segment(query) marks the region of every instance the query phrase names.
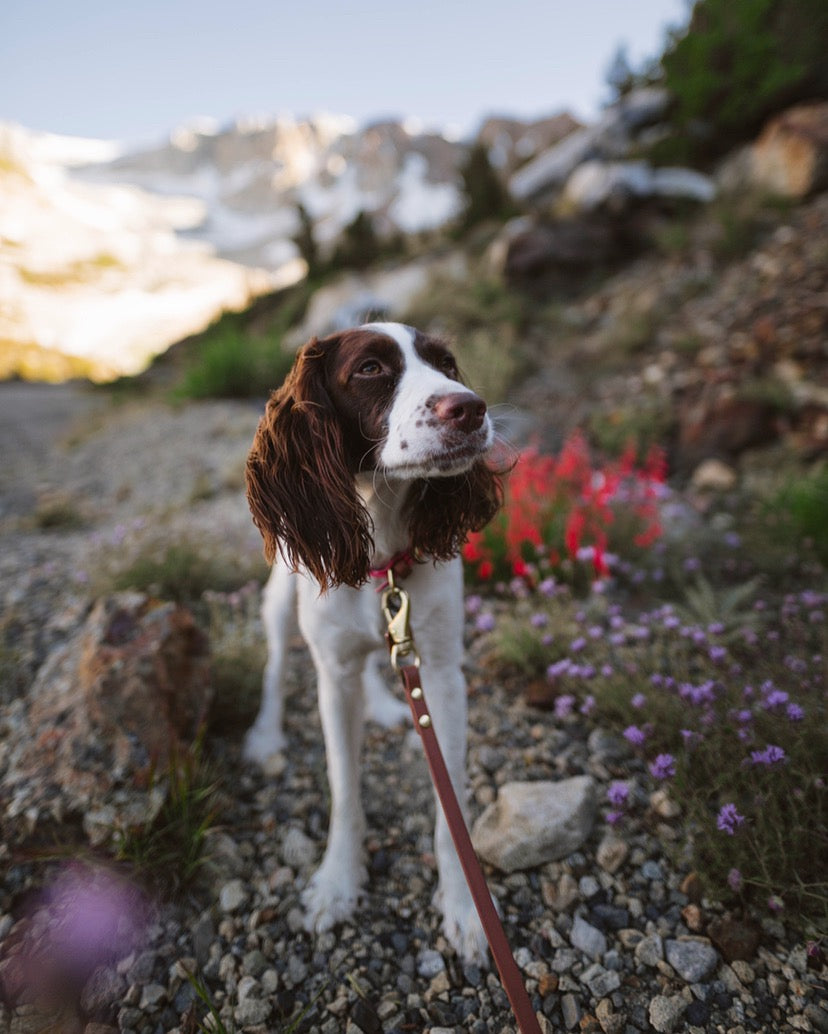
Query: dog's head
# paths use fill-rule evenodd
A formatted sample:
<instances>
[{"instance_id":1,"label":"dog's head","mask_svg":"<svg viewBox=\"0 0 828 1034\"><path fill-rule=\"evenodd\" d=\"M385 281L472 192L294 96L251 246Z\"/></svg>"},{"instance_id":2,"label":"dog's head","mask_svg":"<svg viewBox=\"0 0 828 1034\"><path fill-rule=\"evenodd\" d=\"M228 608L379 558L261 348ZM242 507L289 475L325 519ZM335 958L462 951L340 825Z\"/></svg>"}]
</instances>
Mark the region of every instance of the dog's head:
<instances>
[{"instance_id":1,"label":"dog's head","mask_svg":"<svg viewBox=\"0 0 828 1034\"><path fill-rule=\"evenodd\" d=\"M255 436L246 469L248 499L255 522L264 537L266 559L272 563L278 550L292 567L304 566L324 589L342 584L358 586L368 578L373 542L370 518L357 490L357 478L362 474L387 482L410 482L406 509L411 545L439 561L455 556L469 531L481 528L495 513L500 501L500 481L484 460L495 436L484 401L462 383L454 357L444 342L397 323L376 323L311 341L302 347L284 384L272 394Z\"/></svg>"}]
</instances>

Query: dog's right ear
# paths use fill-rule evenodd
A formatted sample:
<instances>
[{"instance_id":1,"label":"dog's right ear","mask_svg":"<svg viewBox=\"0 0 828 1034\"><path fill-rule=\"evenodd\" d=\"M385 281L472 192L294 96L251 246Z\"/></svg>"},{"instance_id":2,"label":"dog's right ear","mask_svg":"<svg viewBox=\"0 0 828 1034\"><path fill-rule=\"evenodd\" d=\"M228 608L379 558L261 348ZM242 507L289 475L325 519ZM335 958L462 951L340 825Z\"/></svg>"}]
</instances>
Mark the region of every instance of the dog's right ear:
<instances>
[{"instance_id":1,"label":"dog's right ear","mask_svg":"<svg viewBox=\"0 0 828 1034\"><path fill-rule=\"evenodd\" d=\"M356 492L353 473L349 471L341 427L325 385L325 363L328 350L336 344L330 337L321 343L315 338L302 347L283 385L272 393L260 422L246 464L247 496L254 522L263 536L265 557L272 564L278 551L294 571L303 565L324 590L343 584L359 586L367 579L371 546L370 519Z\"/></svg>"}]
</instances>

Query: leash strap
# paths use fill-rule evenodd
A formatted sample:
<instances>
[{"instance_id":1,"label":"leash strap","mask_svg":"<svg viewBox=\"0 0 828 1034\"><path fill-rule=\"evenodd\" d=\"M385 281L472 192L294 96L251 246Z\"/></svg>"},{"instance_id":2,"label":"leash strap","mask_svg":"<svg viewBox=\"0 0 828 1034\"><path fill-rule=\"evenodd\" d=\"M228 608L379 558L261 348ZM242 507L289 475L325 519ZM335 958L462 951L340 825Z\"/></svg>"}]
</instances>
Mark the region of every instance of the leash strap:
<instances>
[{"instance_id":1,"label":"leash strap","mask_svg":"<svg viewBox=\"0 0 828 1034\"><path fill-rule=\"evenodd\" d=\"M515 962L479 863L443 758L424 696L418 667L412 664L400 667L399 671L415 724L422 740L429 769L447 821L456 850L504 988L522 1034L540 1034L540 1028L517 966Z\"/></svg>"}]
</instances>

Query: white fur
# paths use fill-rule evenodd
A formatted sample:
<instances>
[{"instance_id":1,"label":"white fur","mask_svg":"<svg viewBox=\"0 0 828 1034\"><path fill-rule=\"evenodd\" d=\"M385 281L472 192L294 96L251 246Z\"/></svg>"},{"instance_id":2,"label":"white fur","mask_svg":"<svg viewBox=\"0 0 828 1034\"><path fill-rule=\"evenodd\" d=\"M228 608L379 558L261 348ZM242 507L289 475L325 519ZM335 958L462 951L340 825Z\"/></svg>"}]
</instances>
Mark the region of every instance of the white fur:
<instances>
[{"instance_id":1,"label":"white fur","mask_svg":"<svg viewBox=\"0 0 828 1034\"><path fill-rule=\"evenodd\" d=\"M365 710L387 724L398 720L408 709L387 691L378 665L387 663L376 583L357 589L344 586L320 595L318 584L302 571L295 574L277 562L265 589L262 612L269 647L260 712L246 739L243 753L248 759L261 762L284 748L282 682L286 639L297 601L300 630L310 649L317 675L320 713L325 740L331 799L331 815L327 847L321 864L303 894L307 929L322 932L353 913L367 875L362 851L365 822L360 796L360 758ZM428 401L469 390L421 360L413 346L413 331L398 324L372 324L369 328L390 336L401 348L405 366L389 413L387 439L381 449L378 472L357 478L357 488L373 521L374 564L379 565L410 545L402 510L407 484L413 478L463 472L492 443L493 433L488 414L480 431L480 452L477 457L441 461L440 422L429 418ZM419 563L404 583L411 598L413 632L422 660L422 680L437 735L458 799L465 802L466 688L461 668L463 612L462 563L457 557L447 564ZM464 961L486 962L486 941L438 801L434 841L440 880L435 900L442 909L445 935Z\"/></svg>"}]
</instances>

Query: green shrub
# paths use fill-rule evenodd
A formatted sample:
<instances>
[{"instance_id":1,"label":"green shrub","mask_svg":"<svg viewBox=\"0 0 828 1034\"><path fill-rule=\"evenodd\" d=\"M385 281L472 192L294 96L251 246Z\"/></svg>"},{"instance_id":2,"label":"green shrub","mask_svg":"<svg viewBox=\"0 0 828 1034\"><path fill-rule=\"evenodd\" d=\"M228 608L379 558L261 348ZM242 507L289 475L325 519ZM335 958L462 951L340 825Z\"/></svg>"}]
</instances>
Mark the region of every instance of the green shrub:
<instances>
[{"instance_id":1,"label":"green shrub","mask_svg":"<svg viewBox=\"0 0 828 1034\"><path fill-rule=\"evenodd\" d=\"M814 472L800 477L792 478L778 492L769 505L769 510L778 512L786 518L797 540L811 548L821 562L828 566L828 466L823 466Z\"/></svg>"},{"instance_id":2,"label":"green shrub","mask_svg":"<svg viewBox=\"0 0 828 1034\"><path fill-rule=\"evenodd\" d=\"M208 590L228 590L236 588L246 580L250 572L241 568L231 557L223 557L213 549L200 549L186 541L165 543L149 542L143 544L139 552L127 563L102 576L101 580L110 591L131 589L181 603L194 603Z\"/></svg>"},{"instance_id":3,"label":"green shrub","mask_svg":"<svg viewBox=\"0 0 828 1034\"><path fill-rule=\"evenodd\" d=\"M675 38L661 58L664 82L674 99L673 123L677 133L660 146L662 160L710 160L755 134L767 117L799 100L828 96L828 63L825 59L825 41L828 36L828 9L823 0L696 0L687 31Z\"/></svg>"},{"instance_id":4,"label":"green shrub","mask_svg":"<svg viewBox=\"0 0 828 1034\"><path fill-rule=\"evenodd\" d=\"M465 232L488 220L504 220L515 213L516 209L503 182L490 163L488 147L481 141L477 141L470 149L459 170L463 186L464 208L459 221L459 231Z\"/></svg>"},{"instance_id":5,"label":"green shrub","mask_svg":"<svg viewBox=\"0 0 828 1034\"><path fill-rule=\"evenodd\" d=\"M265 395L274 387L281 383L290 367L293 357L282 349L278 335L273 339L256 336L249 332L240 316L226 314L206 331L185 370L175 392L176 397L196 399L217 398L245 398Z\"/></svg>"}]
</instances>

